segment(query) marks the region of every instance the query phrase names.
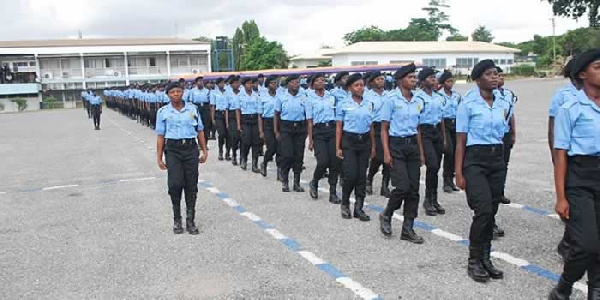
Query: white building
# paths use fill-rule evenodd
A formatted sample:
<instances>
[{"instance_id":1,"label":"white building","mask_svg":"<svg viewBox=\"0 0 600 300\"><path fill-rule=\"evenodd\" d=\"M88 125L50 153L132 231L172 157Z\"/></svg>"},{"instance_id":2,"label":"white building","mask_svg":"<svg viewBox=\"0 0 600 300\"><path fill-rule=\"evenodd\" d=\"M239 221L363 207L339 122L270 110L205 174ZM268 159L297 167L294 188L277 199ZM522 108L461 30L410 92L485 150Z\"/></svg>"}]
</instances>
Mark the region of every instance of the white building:
<instances>
[{"instance_id":1,"label":"white building","mask_svg":"<svg viewBox=\"0 0 600 300\"><path fill-rule=\"evenodd\" d=\"M479 61L485 59L492 59L508 73L514 65L514 57L520 50L482 42L445 42L359 42L330 53L333 66L346 66L375 65L415 63L430 66L434 66L439 69L450 69L456 74L468 74L474 65Z\"/></svg>"},{"instance_id":2,"label":"white building","mask_svg":"<svg viewBox=\"0 0 600 300\"><path fill-rule=\"evenodd\" d=\"M336 50L330 49L319 49L314 53L299 55L295 56L291 58L289 63L288 68L311 68L318 67L327 66L331 64L331 58L330 54Z\"/></svg>"},{"instance_id":3,"label":"white building","mask_svg":"<svg viewBox=\"0 0 600 300\"><path fill-rule=\"evenodd\" d=\"M28 109L38 109L43 99L53 97L65 107L75 107L80 100L80 94L83 89L97 90L112 86L124 86L137 83L155 83L166 80L172 76L210 72L210 44L175 38L129 38L127 39L82 39L31 41L0 41L0 67L8 66L13 75L12 82L0 84L0 103L4 104L4 111L14 110L15 104L9 100L16 98L24 98L28 100Z\"/></svg>"}]
</instances>

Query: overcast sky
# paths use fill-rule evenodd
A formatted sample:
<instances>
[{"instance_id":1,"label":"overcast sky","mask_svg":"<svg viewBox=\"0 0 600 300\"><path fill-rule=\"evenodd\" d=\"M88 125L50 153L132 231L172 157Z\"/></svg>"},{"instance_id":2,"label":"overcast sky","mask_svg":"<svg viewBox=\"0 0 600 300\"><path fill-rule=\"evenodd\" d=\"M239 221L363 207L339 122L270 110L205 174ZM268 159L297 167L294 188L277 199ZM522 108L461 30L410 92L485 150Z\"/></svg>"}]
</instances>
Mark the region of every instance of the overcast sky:
<instances>
[{"instance_id":1,"label":"overcast sky","mask_svg":"<svg viewBox=\"0 0 600 300\"><path fill-rule=\"evenodd\" d=\"M411 18L426 16L421 9L429 0L300 0L296 1L280 0L225 0L221 1L187 0L172 1L162 0L0 0L0 10L4 19L0 28L0 39L5 40L51 39L76 37L79 29L85 37L178 36L182 38L191 38L201 35L212 37L219 35L232 36L235 29L245 20L255 19L262 34L269 39L281 42L290 54L312 53L323 44L339 47L343 45L342 36L346 33L364 26L376 25L383 29L405 28ZM544 0L449 0L451 7L447 11L451 18L450 23L464 35L469 35L477 25L482 24L492 30L496 42L506 41L519 42L531 39L534 34L552 35L551 6ZM556 27L557 34L561 34L570 29L589 25L585 17L578 22L563 18L557 18Z\"/></svg>"}]
</instances>

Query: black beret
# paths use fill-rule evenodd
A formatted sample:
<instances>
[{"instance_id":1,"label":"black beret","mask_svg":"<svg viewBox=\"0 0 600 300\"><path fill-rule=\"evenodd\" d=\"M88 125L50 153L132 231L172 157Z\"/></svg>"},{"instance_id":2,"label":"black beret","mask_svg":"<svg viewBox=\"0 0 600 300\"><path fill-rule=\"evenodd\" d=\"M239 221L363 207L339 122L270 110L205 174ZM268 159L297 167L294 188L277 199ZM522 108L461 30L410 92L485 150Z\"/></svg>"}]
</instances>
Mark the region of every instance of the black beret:
<instances>
[{"instance_id":1,"label":"black beret","mask_svg":"<svg viewBox=\"0 0 600 300\"><path fill-rule=\"evenodd\" d=\"M446 70L445 70L439 78L438 80L439 84L444 84L446 80L451 79L453 75L450 71Z\"/></svg>"},{"instance_id":2,"label":"black beret","mask_svg":"<svg viewBox=\"0 0 600 300\"><path fill-rule=\"evenodd\" d=\"M222 77L220 77L216 79L215 83L218 84L226 80Z\"/></svg>"},{"instance_id":3,"label":"black beret","mask_svg":"<svg viewBox=\"0 0 600 300\"><path fill-rule=\"evenodd\" d=\"M264 78L264 76L261 72L260 74L258 74L257 78Z\"/></svg>"},{"instance_id":4,"label":"black beret","mask_svg":"<svg viewBox=\"0 0 600 300\"><path fill-rule=\"evenodd\" d=\"M165 90L167 94L171 89L176 88L181 88L178 82L172 82L168 84Z\"/></svg>"},{"instance_id":5,"label":"black beret","mask_svg":"<svg viewBox=\"0 0 600 300\"><path fill-rule=\"evenodd\" d=\"M571 78L571 71L573 67L576 58L575 56L571 58L563 68L563 74L564 78Z\"/></svg>"},{"instance_id":6,"label":"black beret","mask_svg":"<svg viewBox=\"0 0 600 300\"><path fill-rule=\"evenodd\" d=\"M376 72L372 72L369 77L368 80L370 82L377 78L378 77L383 76L380 71L374 71Z\"/></svg>"},{"instance_id":7,"label":"black beret","mask_svg":"<svg viewBox=\"0 0 600 300\"><path fill-rule=\"evenodd\" d=\"M277 81L277 79L278 77L274 75L269 75L265 80L265 84L267 85L272 81Z\"/></svg>"},{"instance_id":8,"label":"black beret","mask_svg":"<svg viewBox=\"0 0 600 300\"><path fill-rule=\"evenodd\" d=\"M498 72L499 73L503 73L504 72L503 69L498 66L496 66L496 68Z\"/></svg>"},{"instance_id":9,"label":"black beret","mask_svg":"<svg viewBox=\"0 0 600 300\"><path fill-rule=\"evenodd\" d=\"M600 49L592 49L578 55L573 64L571 71L571 77L579 81L578 75L582 72L587 68L589 64L593 63L595 61L600 59Z\"/></svg>"},{"instance_id":10,"label":"black beret","mask_svg":"<svg viewBox=\"0 0 600 300\"><path fill-rule=\"evenodd\" d=\"M231 82L229 81L234 77L236 76L234 75L229 75L226 79L225 81L227 82Z\"/></svg>"},{"instance_id":11,"label":"black beret","mask_svg":"<svg viewBox=\"0 0 600 300\"><path fill-rule=\"evenodd\" d=\"M341 81L342 77L349 75L349 72L345 71L343 71L339 73L335 76L335 82Z\"/></svg>"},{"instance_id":12,"label":"black beret","mask_svg":"<svg viewBox=\"0 0 600 300\"><path fill-rule=\"evenodd\" d=\"M320 73L316 73L311 76L309 81L309 85L312 86L312 85L317 78L324 78L324 74Z\"/></svg>"},{"instance_id":13,"label":"black beret","mask_svg":"<svg viewBox=\"0 0 600 300\"><path fill-rule=\"evenodd\" d=\"M177 81L182 82L187 81L183 78L178 78L180 79Z\"/></svg>"},{"instance_id":14,"label":"black beret","mask_svg":"<svg viewBox=\"0 0 600 300\"><path fill-rule=\"evenodd\" d=\"M241 79L241 84L244 84L250 81L251 83L252 79L251 77L245 77Z\"/></svg>"},{"instance_id":15,"label":"black beret","mask_svg":"<svg viewBox=\"0 0 600 300\"><path fill-rule=\"evenodd\" d=\"M395 74L395 79L401 79L408 75L408 74L413 73L416 71L416 67L414 63L411 63L411 64L403 66L396 71Z\"/></svg>"},{"instance_id":16,"label":"black beret","mask_svg":"<svg viewBox=\"0 0 600 300\"><path fill-rule=\"evenodd\" d=\"M199 82L198 81L203 79L205 77L201 76L199 76L195 78L195 82Z\"/></svg>"},{"instance_id":17,"label":"black beret","mask_svg":"<svg viewBox=\"0 0 600 300\"><path fill-rule=\"evenodd\" d=\"M232 83L236 81L240 81L241 78L239 77L241 76L235 75L232 77L231 76L230 83Z\"/></svg>"},{"instance_id":18,"label":"black beret","mask_svg":"<svg viewBox=\"0 0 600 300\"><path fill-rule=\"evenodd\" d=\"M294 74L292 75L287 76L286 81L285 79L285 84L289 84L290 82L294 80L298 80L299 78L299 76Z\"/></svg>"},{"instance_id":19,"label":"black beret","mask_svg":"<svg viewBox=\"0 0 600 300\"><path fill-rule=\"evenodd\" d=\"M252 83L257 83L258 82L258 78L252 78Z\"/></svg>"},{"instance_id":20,"label":"black beret","mask_svg":"<svg viewBox=\"0 0 600 300\"><path fill-rule=\"evenodd\" d=\"M435 75L435 71L433 68L429 67L424 67L419 73L418 77L419 81L423 81L432 75Z\"/></svg>"},{"instance_id":21,"label":"black beret","mask_svg":"<svg viewBox=\"0 0 600 300\"><path fill-rule=\"evenodd\" d=\"M487 70L492 68L496 68L496 66L493 60L487 59L485 60L479 61L474 67L471 73L471 78L474 80L480 78L483 73Z\"/></svg>"},{"instance_id":22,"label":"black beret","mask_svg":"<svg viewBox=\"0 0 600 300\"><path fill-rule=\"evenodd\" d=\"M359 73L355 73L351 75L350 75L347 80L346 85L347 88L351 86L353 84L359 80L362 80L362 75Z\"/></svg>"},{"instance_id":23,"label":"black beret","mask_svg":"<svg viewBox=\"0 0 600 300\"><path fill-rule=\"evenodd\" d=\"M369 80L370 76L371 76L371 72L365 72L363 76L364 81L365 80Z\"/></svg>"}]
</instances>

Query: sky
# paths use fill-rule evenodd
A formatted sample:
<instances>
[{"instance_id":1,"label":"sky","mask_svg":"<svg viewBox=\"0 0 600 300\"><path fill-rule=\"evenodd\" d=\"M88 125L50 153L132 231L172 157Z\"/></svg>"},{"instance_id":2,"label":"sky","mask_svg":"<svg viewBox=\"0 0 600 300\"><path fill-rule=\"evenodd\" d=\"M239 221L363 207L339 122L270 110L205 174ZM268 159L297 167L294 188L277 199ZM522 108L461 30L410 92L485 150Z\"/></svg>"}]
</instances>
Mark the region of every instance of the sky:
<instances>
[{"instance_id":1,"label":"sky","mask_svg":"<svg viewBox=\"0 0 600 300\"><path fill-rule=\"evenodd\" d=\"M222 35L233 36L234 31L243 21L254 19L263 35L268 39L281 42L290 55L307 54L313 53L323 45L343 47L343 34L363 27L374 25L386 30L406 27L411 18L427 16L421 8L427 5L429 0L330 0L326 1L312 0L289 1L279 0L225 0L221 1L189 0L170 1L164 0L0 0L0 10L4 19L0 28L0 40L24 40L76 38L80 30L84 38L123 37L159 37L174 36L190 39L201 35L211 37ZM464 35L469 35L479 24L491 29L495 42L520 42L532 39L534 34L552 35L551 7L546 0L447 0L451 7L445 11L450 15L450 23ZM562 34L568 30L589 25L585 16L578 21L556 17L556 34Z\"/></svg>"}]
</instances>

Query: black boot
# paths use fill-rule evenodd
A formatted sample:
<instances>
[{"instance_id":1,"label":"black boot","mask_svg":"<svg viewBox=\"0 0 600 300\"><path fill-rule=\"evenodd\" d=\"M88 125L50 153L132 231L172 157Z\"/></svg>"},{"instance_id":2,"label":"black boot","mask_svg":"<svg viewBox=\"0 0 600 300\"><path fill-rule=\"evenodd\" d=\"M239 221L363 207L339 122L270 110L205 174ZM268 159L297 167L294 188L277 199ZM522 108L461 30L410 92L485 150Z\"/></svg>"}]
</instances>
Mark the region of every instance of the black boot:
<instances>
[{"instance_id":1,"label":"black boot","mask_svg":"<svg viewBox=\"0 0 600 300\"><path fill-rule=\"evenodd\" d=\"M337 183L333 181L332 180L333 184L330 183L329 191L330 195L329 198L329 202L333 204L341 204L341 199L338 197L336 188L337 184Z\"/></svg>"},{"instance_id":2,"label":"black boot","mask_svg":"<svg viewBox=\"0 0 600 300\"><path fill-rule=\"evenodd\" d=\"M282 170L281 174L282 190L282 192L290 192L289 183L288 174L284 174Z\"/></svg>"},{"instance_id":3,"label":"black boot","mask_svg":"<svg viewBox=\"0 0 600 300\"><path fill-rule=\"evenodd\" d=\"M490 277L489 273L485 269L482 264L482 258L483 250L481 246L476 246L471 244L469 247L468 272L468 276L472 278L475 282L485 282L489 281Z\"/></svg>"},{"instance_id":4,"label":"black boot","mask_svg":"<svg viewBox=\"0 0 600 300\"><path fill-rule=\"evenodd\" d=\"M392 227L391 223L393 212L392 212L386 207L384 211L379 215L380 225L380 229L383 235L387 236L391 236L392 234Z\"/></svg>"},{"instance_id":5,"label":"black boot","mask_svg":"<svg viewBox=\"0 0 600 300\"><path fill-rule=\"evenodd\" d=\"M453 187L452 189L451 183L452 179L448 177L444 177L444 184L443 191L446 193L452 193L453 191Z\"/></svg>"},{"instance_id":6,"label":"black boot","mask_svg":"<svg viewBox=\"0 0 600 300\"><path fill-rule=\"evenodd\" d=\"M220 147L219 151L218 158L219 161L223 161L223 151Z\"/></svg>"},{"instance_id":7,"label":"black boot","mask_svg":"<svg viewBox=\"0 0 600 300\"><path fill-rule=\"evenodd\" d=\"M309 193L311 197L312 198L316 200L317 199L318 199L318 184L314 179L310 181L309 186Z\"/></svg>"},{"instance_id":8,"label":"black boot","mask_svg":"<svg viewBox=\"0 0 600 300\"><path fill-rule=\"evenodd\" d=\"M500 237L504 237L505 233L503 229L499 228L496 224L494 224L493 229L493 239L496 239Z\"/></svg>"},{"instance_id":9,"label":"black boot","mask_svg":"<svg viewBox=\"0 0 600 300\"><path fill-rule=\"evenodd\" d=\"M503 195L500 199L500 203L503 204L510 204L511 202L511 200L507 198Z\"/></svg>"},{"instance_id":10,"label":"black boot","mask_svg":"<svg viewBox=\"0 0 600 300\"><path fill-rule=\"evenodd\" d=\"M281 168L278 167L277 170L277 179L275 180L279 181L282 181L282 172Z\"/></svg>"},{"instance_id":11,"label":"black boot","mask_svg":"<svg viewBox=\"0 0 600 300\"><path fill-rule=\"evenodd\" d=\"M490 259L491 249L491 243L486 244L483 249L482 264L484 268L488 273L492 279L502 279L503 277L503 271L499 270L500 269L495 268Z\"/></svg>"},{"instance_id":12,"label":"black boot","mask_svg":"<svg viewBox=\"0 0 600 300\"><path fill-rule=\"evenodd\" d=\"M354 207L354 218L358 218L361 221L370 221L370 217L363 211L364 199L357 198Z\"/></svg>"},{"instance_id":13,"label":"black boot","mask_svg":"<svg viewBox=\"0 0 600 300\"><path fill-rule=\"evenodd\" d=\"M260 174L264 177L268 176L267 175L267 163L268 162L264 161L263 162L260 166Z\"/></svg>"},{"instance_id":14,"label":"black boot","mask_svg":"<svg viewBox=\"0 0 600 300\"><path fill-rule=\"evenodd\" d=\"M368 176L370 177L366 179L366 193L367 195L371 195L373 194L372 183L373 177Z\"/></svg>"},{"instance_id":15,"label":"black boot","mask_svg":"<svg viewBox=\"0 0 600 300\"><path fill-rule=\"evenodd\" d=\"M230 152L228 149L225 154L225 159L226 161L230 161L231 159Z\"/></svg>"},{"instance_id":16,"label":"black boot","mask_svg":"<svg viewBox=\"0 0 600 300\"><path fill-rule=\"evenodd\" d=\"M352 219L352 216L350 210L349 205L341 205L341 212L342 218L347 219Z\"/></svg>"},{"instance_id":17,"label":"black boot","mask_svg":"<svg viewBox=\"0 0 600 300\"><path fill-rule=\"evenodd\" d=\"M548 297L548 300L567 300L569 299L572 292L572 286L573 284L566 281L561 277L556 287L553 288ZM588 297L590 297L590 291L588 291ZM593 298L588 298L591 299L595 299Z\"/></svg>"},{"instance_id":18,"label":"black boot","mask_svg":"<svg viewBox=\"0 0 600 300\"><path fill-rule=\"evenodd\" d=\"M199 234L199 231L195 224L194 220L195 216L195 209L193 208L187 208L186 227L186 231L190 234L195 235Z\"/></svg>"},{"instance_id":19,"label":"black boot","mask_svg":"<svg viewBox=\"0 0 600 300\"><path fill-rule=\"evenodd\" d=\"M423 207L427 216L437 216L437 211L433 205L432 202L432 194L430 191L426 190L426 195L423 203Z\"/></svg>"},{"instance_id":20,"label":"black boot","mask_svg":"<svg viewBox=\"0 0 600 300\"><path fill-rule=\"evenodd\" d=\"M295 173L294 176L294 180L293 191L296 192L305 192L305 191L300 184L300 175L299 173Z\"/></svg>"},{"instance_id":21,"label":"black boot","mask_svg":"<svg viewBox=\"0 0 600 300\"><path fill-rule=\"evenodd\" d=\"M173 230L174 234L182 234L184 231L182 225L182 219L179 205L175 206L174 204L173 208L174 216L174 223Z\"/></svg>"},{"instance_id":22,"label":"black boot","mask_svg":"<svg viewBox=\"0 0 600 300\"><path fill-rule=\"evenodd\" d=\"M389 198L390 196L390 192L389 188L390 178L384 176L382 182L381 190L380 191L380 195L386 197L384 198Z\"/></svg>"},{"instance_id":23,"label":"black boot","mask_svg":"<svg viewBox=\"0 0 600 300\"><path fill-rule=\"evenodd\" d=\"M438 195L437 191L433 191L432 194L432 203L437 213L437 214L442 215L446 212L444 208L439 204L438 199Z\"/></svg>"},{"instance_id":24,"label":"black boot","mask_svg":"<svg viewBox=\"0 0 600 300\"><path fill-rule=\"evenodd\" d=\"M405 240L415 244L422 244L424 243L424 239L420 236L416 234L413 228L414 224L414 219L409 218L405 217L403 223L401 236L401 240Z\"/></svg>"},{"instance_id":25,"label":"black boot","mask_svg":"<svg viewBox=\"0 0 600 300\"><path fill-rule=\"evenodd\" d=\"M240 158L240 165L241 169L245 171L246 169L247 171L247 158L242 158L244 157Z\"/></svg>"},{"instance_id":26,"label":"black boot","mask_svg":"<svg viewBox=\"0 0 600 300\"><path fill-rule=\"evenodd\" d=\"M237 160L237 156L234 154L232 157L232 165L237 166L238 164Z\"/></svg>"},{"instance_id":27,"label":"black boot","mask_svg":"<svg viewBox=\"0 0 600 300\"><path fill-rule=\"evenodd\" d=\"M261 172L258 166L258 156L257 158L253 158L252 161L252 172L255 173L261 173Z\"/></svg>"},{"instance_id":28,"label":"black boot","mask_svg":"<svg viewBox=\"0 0 600 300\"><path fill-rule=\"evenodd\" d=\"M449 184L452 190L456 192L460 191L460 189L455 185L454 180L454 176L450 177L449 178Z\"/></svg>"}]
</instances>

